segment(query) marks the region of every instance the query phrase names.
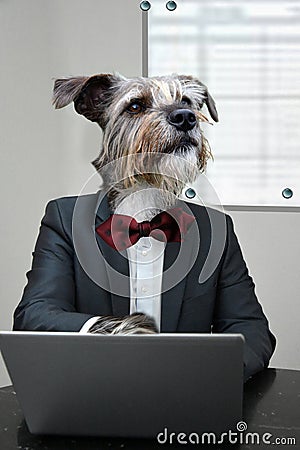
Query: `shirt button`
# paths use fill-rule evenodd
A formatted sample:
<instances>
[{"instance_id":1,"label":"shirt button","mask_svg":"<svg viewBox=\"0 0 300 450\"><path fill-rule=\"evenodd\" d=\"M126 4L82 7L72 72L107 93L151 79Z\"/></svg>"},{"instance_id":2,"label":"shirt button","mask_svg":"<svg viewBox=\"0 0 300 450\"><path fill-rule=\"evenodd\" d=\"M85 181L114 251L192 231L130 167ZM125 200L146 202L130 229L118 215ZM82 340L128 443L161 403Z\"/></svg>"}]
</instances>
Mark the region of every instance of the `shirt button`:
<instances>
[{"instance_id":1,"label":"shirt button","mask_svg":"<svg viewBox=\"0 0 300 450\"><path fill-rule=\"evenodd\" d=\"M147 255L147 251L145 250L143 250L142 253L143 256L146 256Z\"/></svg>"},{"instance_id":2,"label":"shirt button","mask_svg":"<svg viewBox=\"0 0 300 450\"><path fill-rule=\"evenodd\" d=\"M141 291L145 293L146 291L147 293L147 287L143 286L141 289Z\"/></svg>"}]
</instances>

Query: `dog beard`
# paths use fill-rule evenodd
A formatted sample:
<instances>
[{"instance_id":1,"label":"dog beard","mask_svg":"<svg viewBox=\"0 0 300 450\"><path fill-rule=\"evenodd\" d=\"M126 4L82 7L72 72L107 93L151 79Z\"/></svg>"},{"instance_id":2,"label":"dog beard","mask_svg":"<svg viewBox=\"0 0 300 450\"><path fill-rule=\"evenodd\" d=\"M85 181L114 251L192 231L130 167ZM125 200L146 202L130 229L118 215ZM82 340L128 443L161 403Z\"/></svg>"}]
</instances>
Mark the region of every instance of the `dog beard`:
<instances>
[{"instance_id":1,"label":"dog beard","mask_svg":"<svg viewBox=\"0 0 300 450\"><path fill-rule=\"evenodd\" d=\"M157 214L162 211L167 210L175 206L178 202L178 198L186 184L193 182L197 177L200 171L199 162L199 149L194 146L189 146L185 144L176 148L173 153L164 154L152 153L130 155L121 158L109 164L104 168L100 172L104 181L104 186L109 187L108 197L112 211L119 214L127 214L133 216L137 221L150 220Z\"/></svg>"}]
</instances>

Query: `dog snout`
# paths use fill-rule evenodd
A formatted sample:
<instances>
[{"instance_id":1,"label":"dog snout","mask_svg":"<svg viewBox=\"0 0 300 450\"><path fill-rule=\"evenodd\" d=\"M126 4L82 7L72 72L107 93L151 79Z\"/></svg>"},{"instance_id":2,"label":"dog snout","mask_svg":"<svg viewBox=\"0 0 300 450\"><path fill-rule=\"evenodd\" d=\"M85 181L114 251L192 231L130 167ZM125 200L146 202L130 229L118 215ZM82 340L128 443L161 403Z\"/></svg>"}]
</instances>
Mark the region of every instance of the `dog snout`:
<instances>
[{"instance_id":1,"label":"dog snout","mask_svg":"<svg viewBox=\"0 0 300 450\"><path fill-rule=\"evenodd\" d=\"M174 110L168 115L167 119L170 124L174 126L177 130L186 131L184 132L191 130L195 127L196 123L196 117L194 113L190 110L188 109L178 109Z\"/></svg>"}]
</instances>

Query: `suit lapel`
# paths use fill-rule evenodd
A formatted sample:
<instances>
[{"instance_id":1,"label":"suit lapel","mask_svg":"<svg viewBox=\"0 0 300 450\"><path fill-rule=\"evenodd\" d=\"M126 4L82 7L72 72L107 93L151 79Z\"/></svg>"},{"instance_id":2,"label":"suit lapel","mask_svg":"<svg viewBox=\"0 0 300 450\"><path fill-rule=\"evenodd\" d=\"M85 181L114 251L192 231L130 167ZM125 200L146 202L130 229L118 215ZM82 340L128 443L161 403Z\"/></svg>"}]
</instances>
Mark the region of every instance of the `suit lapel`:
<instances>
[{"instance_id":1,"label":"suit lapel","mask_svg":"<svg viewBox=\"0 0 300 450\"><path fill-rule=\"evenodd\" d=\"M162 290L162 308L161 331L164 332L174 332L177 330L182 306L188 273L193 265L198 253L197 239L198 229L196 222L191 226L189 231L185 236L184 240L180 243L174 242L167 243L165 251Z\"/></svg>"},{"instance_id":2,"label":"suit lapel","mask_svg":"<svg viewBox=\"0 0 300 450\"><path fill-rule=\"evenodd\" d=\"M161 322L161 332L172 332L176 331L180 313L185 286L186 278L185 278L173 287L169 288L171 282L172 286L172 266L178 256L180 248L180 243L174 242L168 242L165 249L162 288L162 295L161 299L162 303Z\"/></svg>"},{"instance_id":3,"label":"suit lapel","mask_svg":"<svg viewBox=\"0 0 300 450\"><path fill-rule=\"evenodd\" d=\"M129 268L128 261L126 257L126 251L122 252L119 252L111 247L100 237L95 230L96 239L100 250L105 260L112 303L112 313L116 316L123 316L129 314L130 283L129 282ZM95 229L109 217L111 213L108 203L107 197L104 191L100 191L98 199L96 218L95 225Z\"/></svg>"}]
</instances>

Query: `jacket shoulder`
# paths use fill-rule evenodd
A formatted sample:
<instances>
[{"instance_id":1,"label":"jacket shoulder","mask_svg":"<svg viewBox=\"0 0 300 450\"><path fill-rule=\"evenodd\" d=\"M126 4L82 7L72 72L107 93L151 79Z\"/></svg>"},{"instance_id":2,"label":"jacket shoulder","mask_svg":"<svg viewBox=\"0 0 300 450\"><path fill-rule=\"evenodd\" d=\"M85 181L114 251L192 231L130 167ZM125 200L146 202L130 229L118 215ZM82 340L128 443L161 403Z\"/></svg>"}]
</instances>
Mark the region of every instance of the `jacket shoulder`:
<instances>
[{"instance_id":1,"label":"jacket shoulder","mask_svg":"<svg viewBox=\"0 0 300 450\"><path fill-rule=\"evenodd\" d=\"M81 204L84 204L94 202L96 203L98 198L99 193L94 193L92 194L88 194L80 196L66 196L53 199L49 201L46 207L47 208L54 206L56 206L60 212L60 213L65 214L72 214L77 203L79 200Z\"/></svg>"},{"instance_id":2,"label":"jacket shoulder","mask_svg":"<svg viewBox=\"0 0 300 450\"><path fill-rule=\"evenodd\" d=\"M78 220L88 214L90 216L95 210L99 196L99 192L92 194L88 194L80 196L74 196L62 197L50 200L46 205L45 214L41 223L56 228L61 226L67 236L71 238L72 234L72 229L74 218Z\"/></svg>"},{"instance_id":3,"label":"jacket shoulder","mask_svg":"<svg viewBox=\"0 0 300 450\"><path fill-rule=\"evenodd\" d=\"M208 220L212 217L221 219L226 220L232 220L229 214L228 214L220 207L217 209L213 207L205 206L197 203L187 202L182 202L189 208L194 215L197 220Z\"/></svg>"}]
</instances>

